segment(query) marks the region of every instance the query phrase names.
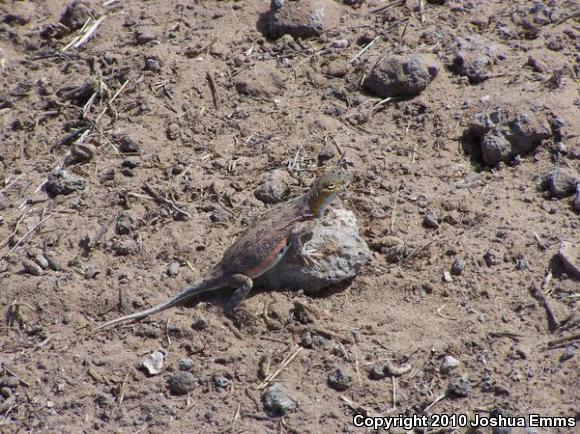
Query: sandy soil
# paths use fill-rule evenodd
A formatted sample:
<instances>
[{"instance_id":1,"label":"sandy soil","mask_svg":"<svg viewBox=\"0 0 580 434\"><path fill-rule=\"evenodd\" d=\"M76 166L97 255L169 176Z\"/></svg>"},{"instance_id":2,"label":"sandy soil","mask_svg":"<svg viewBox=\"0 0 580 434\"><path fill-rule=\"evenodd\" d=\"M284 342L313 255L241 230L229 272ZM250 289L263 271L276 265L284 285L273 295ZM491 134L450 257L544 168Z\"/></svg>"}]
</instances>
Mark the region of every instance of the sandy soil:
<instances>
[{"instance_id":1,"label":"sandy soil","mask_svg":"<svg viewBox=\"0 0 580 434\"><path fill-rule=\"evenodd\" d=\"M377 415L450 414L566 416L579 421L579 281L564 271L555 255L560 241L580 242L580 220L570 198L551 199L540 188L542 177L555 168L580 172L580 120L577 77L580 34L575 1L492 1L390 2L371 0L352 6L334 1L322 36L295 41L287 37L272 41L258 31L260 16L270 9L269 1L93 1L61 20L67 4L51 0L0 4L0 135L0 308L6 320L0 327L0 432L211 432L307 433L368 432L352 425L353 409ZM89 330L102 321L157 303L206 273L249 220L268 206L253 197L263 175L275 169L289 170L290 197L301 193L310 183L319 164L334 164L343 154L355 181L342 200L357 216L362 234L373 251L370 261L350 284L311 296L299 291L257 291L244 304L247 317L234 325L221 312L231 291L225 290L136 324L93 335ZM520 162L488 168L464 151L464 134L475 113L506 106L532 109L539 115L561 120L564 126ZM435 80L415 98L385 100L366 93L360 84L376 62L391 54L429 54L442 65ZM490 68L490 78L473 84L444 66L444 51L455 36L479 35L505 52ZM274 381L283 385L294 407L281 417L264 411L260 382L302 344L303 348ZM169 391L169 381L192 359L193 389L181 397ZM159 349L167 352L161 373L149 376L138 366L143 357ZM78 35L89 14L98 25L90 41L62 50ZM52 194L45 192L50 172L64 162L73 179L51 180ZM412 367L400 376L373 377L387 361L396 368ZM330 77L324 68L336 60L350 66L342 78ZM346 378L346 390L336 391L327 380L339 368ZM177 206L161 205L142 189L145 182ZM538 291L545 296L556 320L551 327ZM460 363L448 373L440 368L446 355ZM465 261L463 273L444 275L459 260ZM572 427L536 431L574 433ZM217 99L212 94L207 74L214 78ZM348 47L332 47L338 39L348 39Z\"/></svg>"}]
</instances>

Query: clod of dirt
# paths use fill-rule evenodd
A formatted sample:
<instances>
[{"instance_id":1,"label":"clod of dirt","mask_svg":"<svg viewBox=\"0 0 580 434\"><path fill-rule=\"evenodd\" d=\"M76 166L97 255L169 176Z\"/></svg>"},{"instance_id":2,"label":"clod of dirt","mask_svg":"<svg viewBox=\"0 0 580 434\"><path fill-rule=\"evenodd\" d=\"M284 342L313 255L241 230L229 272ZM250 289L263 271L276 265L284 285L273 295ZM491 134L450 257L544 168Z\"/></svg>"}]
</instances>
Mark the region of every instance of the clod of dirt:
<instances>
[{"instance_id":1,"label":"clod of dirt","mask_svg":"<svg viewBox=\"0 0 580 434\"><path fill-rule=\"evenodd\" d=\"M254 194L257 199L268 204L274 204L283 201L288 195L290 191L287 181L289 175L284 171L280 170L276 170L266 174L259 186L255 189Z\"/></svg>"},{"instance_id":2,"label":"clod of dirt","mask_svg":"<svg viewBox=\"0 0 580 434\"><path fill-rule=\"evenodd\" d=\"M69 4L66 8L60 19L60 23L67 27L72 31L80 29L91 16L93 13L87 3L83 1L76 0Z\"/></svg>"},{"instance_id":3,"label":"clod of dirt","mask_svg":"<svg viewBox=\"0 0 580 434\"><path fill-rule=\"evenodd\" d=\"M22 264L23 264L24 270L29 274L36 276L41 276L43 272L42 268L37 264L34 262L30 260L24 260Z\"/></svg>"},{"instance_id":4,"label":"clod of dirt","mask_svg":"<svg viewBox=\"0 0 580 434\"><path fill-rule=\"evenodd\" d=\"M545 115L526 109L516 111L509 108L498 108L488 113L482 112L477 112L464 133L466 151L479 158L488 166L494 166L501 162L509 162L519 155L525 155L531 153L547 139L553 136L549 121Z\"/></svg>"},{"instance_id":5,"label":"clod of dirt","mask_svg":"<svg viewBox=\"0 0 580 434\"><path fill-rule=\"evenodd\" d=\"M263 286L271 289L290 288L298 288L310 291L315 291L353 278L367 261L370 255L370 251L366 242L359 234L356 217L353 212L342 208L334 208L329 210L323 219L315 222L311 231L312 237L309 241L304 243L304 248L314 250L320 254L316 259L316 263L311 266L306 266L294 242L289 251L276 267L256 279L257 286Z\"/></svg>"},{"instance_id":6,"label":"clod of dirt","mask_svg":"<svg viewBox=\"0 0 580 434\"><path fill-rule=\"evenodd\" d=\"M169 389L172 394L177 395L184 395L194 390L197 385L197 379L191 372L181 371L174 374L169 380Z\"/></svg>"},{"instance_id":7,"label":"clod of dirt","mask_svg":"<svg viewBox=\"0 0 580 434\"><path fill-rule=\"evenodd\" d=\"M321 68L322 75L323 74L331 77L340 78L344 77L348 72L350 68L350 64L346 61L342 60L334 60L323 66Z\"/></svg>"},{"instance_id":8,"label":"clod of dirt","mask_svg":"<svg viewBox=\"0 0 580 434\"><path fill-rule=\"evenodd\" d=\"M491 67L498 59L502 57L499 46L476 35L472 35L464 38L458 37L447 47L444 58L446 64L448 68L460 75L468 77L470 83L479 83L484 81L491 77Z\"/></svg>"},{"instance_id":9,"label":"clod of dirt","mask_svg":"<svg viewBox=\"0 0 580 434\"><path fill-rule=\"evenodd\" d=\"M70 154L66 157L64 161L66 165L82 163L88 162L94 158L96 154L96 148L91 144L75 144L71 149Z\"/></svg>"},{"instance_id":10,"label":"clod of dirt","mask_svg":"<svg viewBox=\"0 0 580 434\"><path fill-rule=\"evenodd\" d=\"M486 265L489 267L493 266L498 264L500 260L500 253L495 250L491 248L487 250L483 256Z\"/></svg>"},{"instance_id":11,"label":"clod of dirt","mask_svg":"<svg viewBox=\"0 0 580 434\"><path fill-rule=\"evenodd\" d=\"M465 261L461 258L457 257L454 261L451 267L451 273L455 275L461 275L465 269L466 265Z\"/></svg>"},{"instance_id":12,"label":"clod of dirt","mask_svg":"<svg viewBox=\"0 0 580 434\"><path fill-rule=\"evenodd\" d=\"M60 170L49 174L48 179L45 185L45 189L48 194L53 197L60 195L68 195L78 190L85 190L85 181L79 178L66 170Z\"/></svg>"},{"instance_id":13,"label":"clod of dirt","mask_svg":"<svg viewBox=\"0 0 580 434\"><path fill-rule=\"evenodd\" d=\"M332 372L328 376L327 381L329 386L334 389L338 391L345 391L351 386L352 382L352 376L340 368L338 368Z\"/></svg>"},{"instance_id":14,"label":"clod of dirt","mask_svg":"<svg viewBox=\"0 0 580 434\"><path fill-rule=\"evenodd\" d=\"M162 371L166 354L162 351L156 351L145 356L142 360L140 364L140 368L144 370L148 375L153 376L158 374Z\"/></svg>"},{"instance_id":15,"label":"clod of dirt","mask_svg":"<svg viewBox=\"0 0 580 434\"><path fill-rule=\"evenodd\" d=\"M134 239L130 238L124 238L120 239L116 239L113 244L113 249L117 255L122 256L126 256L135 254L139 249L139 245Z\"/></svg>"},{"instance_id":16,"label":"clod of dirt","mask_svg":"<svg viewBox=\"0 0 580 434\"><path fill-rule=\"evenodd\" d=\"M506 162L510 160L512 155L510 142L506 139L499 129L495 128L485 134L481 141L481 153L482 161L488 166L493 167L497 165L501 162Z\"/></svg>"},{"instance_id":17,"label":"clod of dirt","mask_svg":"<svg viewBox=\"0 0 580 434\"><path fill-rule=\"evenodd\" d=\"M272 0L271 5L271 10L262 16L260 26L262 31L268 36L272 38L277 38L283 35L287 34L297 38L304 38L320 36L331 21L335 21L338 14L335 2L331 0L303 0L296 2L292 2L284 0Z\"/></svg>"},{"instance_id":18,"label":"clod of dirt","mask_svg":"<svg viewBox=\"0 0 580 434\"><path fill-rule=\"evenodd\" d=\"M565 241L562 241L559 246L557 255L563 263L565 269L570 273L576 277L580 279L580 245Z\"/></svg>"},{"instance_id":19,"label":"clod of dirt","mask_svg":"<svg viewBox=\"0 0 580 434\"><path fill-rule=\"evenodd\" d=\"M460 366L460 361L449 355L448 355L443 358L440 368L440 372L444 374L446 374L450 372Z\"/></svg>"},{"instance_id":20,"label":"clod of dirt","mask_svg":"<svg viewBox=\"0 0 580 434\"><path fill-rule=\"evenodd\" d=\"M467 379L462 377L458 377L460 378L455 378L450 380L447 390L447 395L453 398L463 398L471 396L471 386Z\"/></svg>"},{"instance_id":21,"label":"clod of dirt","mask_svg":"<svg viewBox=\"0 0 580 434\"><path fill-rule=\"evenodd\" d=\"M266 389L262 397L262 401L266 412L273 416L281 416L296 408L296 403L289 395L285 387L279 383L275 383Z\"/></svg>"},{"instance_id":22,"label":"clod of dirt","mask_svg":"<svg viewBox=\"0 0 580 434\"><path fill-rule=\"evenodd\" d=\"M543 185L550 196L560 199L573 195L576 191L577 187L580 183L580 177L573 175L571 171L567 171L563 169L555 169L546 175L544 179Z\"/></svg>"},{"instance_id":23,"label":"clod of dirt","mask_svg":"<svg viewBox=\"0 0 580 434\"><path fill-rule=\"evenodd\" d=\"M436 61L428 55L413 55L411 56L393 56L385 58L373 68L364 83L364 87L369 91L374 94L384 98L398 96L412 96L421 93L438 74L439 68Z\"/></svg>"}]
</instances>

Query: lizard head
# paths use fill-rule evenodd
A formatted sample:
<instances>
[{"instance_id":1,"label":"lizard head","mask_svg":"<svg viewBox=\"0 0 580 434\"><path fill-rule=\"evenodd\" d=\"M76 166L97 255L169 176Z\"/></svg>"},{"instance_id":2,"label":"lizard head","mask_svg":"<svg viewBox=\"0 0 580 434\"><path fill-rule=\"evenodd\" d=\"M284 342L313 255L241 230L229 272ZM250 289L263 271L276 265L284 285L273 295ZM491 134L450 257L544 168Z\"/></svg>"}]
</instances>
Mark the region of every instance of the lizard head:
<instances>
[{"instance_id":1,"label":"lizard head","mask_svg":"<svg viewBox=\"0 0 580 434\"><path fill-rule=\"evenodd\" d=\"M325 208L334 198L348 187L352 180L352 175L344 170L337 167L329 169L315 180L311 188L311 206L313 214L321 215Z\"/></svg>"}]
</instances>

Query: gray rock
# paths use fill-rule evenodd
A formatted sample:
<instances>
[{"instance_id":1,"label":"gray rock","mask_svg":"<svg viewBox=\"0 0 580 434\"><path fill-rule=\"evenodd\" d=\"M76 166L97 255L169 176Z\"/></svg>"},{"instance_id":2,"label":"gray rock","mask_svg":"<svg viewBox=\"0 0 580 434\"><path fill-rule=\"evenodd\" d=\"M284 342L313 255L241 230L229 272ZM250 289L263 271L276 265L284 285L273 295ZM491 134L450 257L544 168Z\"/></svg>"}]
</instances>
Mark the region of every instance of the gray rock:
<instances>
[{"instance_id":1,"label":"gray rock","mask_svg":"<svg viewBox=\"0 0 580 434\"><path fill-rule=\"evenodd\" d=\"M78 190L84 190L86 185L84 181L66 170L60 170L50 173L45 187L47 193L53 197L60 195L68 195Z\"/></svg>"},{"instance_id":2,"label":"gray rock","mask_svg":"<svg viewBox=\"0 0 580 434\"><path fill-rule=\"evenodd\" d=\"M500 259L499 257L499 253L495 250L491 248L487 250L483 256L483 258L487 266L490 267L498 264Z\"/></svg>"},{"instance_id":3,"label":"gray rock","mask_svg":"<svg viewBox=\"0 0 580 434\"><path fill-rule=\"evenodd\" d=\"M290 397L285 387L278 383L275 383L267 388L262 396L262 400L265 409L270 415L277 416L283 415L296 407L295 401Z\"/></svg>"},{"instance_id":4,"label":"gray rock","mask_svg":"<svg viewBox=\"0 0 580 434\"><path fill-rule=\"evenodd\" d=\"M574 209L578 212L580 212L580 182L579 182L576 187L576 192L574 200Z\"/></svg>"},{"instance_id":5,"label":"gray rock","mask_svg":"<svg viewBox=\"0 0 580 434\"><path fill-rule=\"evenodd\" d=\"M177 395L184 395L194 390L197 385L197 380L191 372L181 371L174 374L169 380L169 389L172 394Z\"/></svg>"},{"instance_id":6,"label":"gray rock","mask_svg":"<svg viewBox=\"0 0 580 434\"><path fill-rule=\"evenodd\" d=\"M329 386L334 389L338 391L344 391L348 389L351 385L352 381L352 376L346 373L343 369L339 368L329 374L327 380Z\"/></svg>"},{"instance_id":7,"label":"gray rock","mask_svg":"<svg viewBox=\"0 0 580 434\"><path fill-rule=\"evenodd\" d=\"M356 218L354 212L338 207L329 209L322 220L315 222L311 231L312 238L304 244L304 248L325 253L320 258L316 257L316 264L309 266L305 266L303 258L294 244L278 265L255 280L256 286L262 286L272 289L289 288L313 291L351 279L356 276L361 266L366 263L370 255L369 247L363 238L359 234Z\"/></svg>"},{"instance_id":8,"label":"gray rock","mask_svg":"<svg viewBox=\"0 0 580 434\"><path fill-rule=\"evenodd\" d=\"M465 261L461 258L457 257L454 261L451 267L451 273L455 275L461 275L465 269L466 265Z\"/></svg>"},{"instance_id":9,"label":"gray rock","mask_svg":"<svg viewBox=\"0 0 580 434\"><path fill-rule=\"evenodd\" d=\"M472 35L464 38L458 37L447 47L445 55L445 61L447 66L453 71L462 76L466 76L471 83L480 83L490 78L491 74L490 70L493 65L501 55L499 47L495 44L476 35Z\"/></svg>"},{"instance_id":10,"label":"gray rock","mask_svg":"<svg viewBox=\"0 0 580 434\"><path fill-rule=\"evenodd\" d=\"M574 176L571 172L561 169L555 169L546 175L544 182L544 186L550 196L560 199L573 195L577 190L580 183L580 177Z\"/></svg>"},{"instance_id":11,"label":"gray rock","mask_svg":"<svg viewBox=\"0 0 580 434\"><path fill-rule=\"evenodd\" d=\"M288 195L290 191L287 181L288 176L286 172L281 170L275 170L265 175L261 183L254 192L255 197L264 203L271 204L277 203L283 201Z\"/></svg>"},{"instance_id":12,"label":"gray rock","mask_svg":"<svg viewBox=\"0 0 580 434\"><path fill-rule=\"evenodd\" d=\"M428 56L424 55L415 55L411 56L392 56L384 59L373 68L364 83L365 88L372 93L384 98L398 96L412 96L421 93L438 74L439 68L435 60Z\"/></svg>"},{"instance_id":13,"label":"gray rock","mask_svg":"<svg viewBox=\"0 0 580 434\"><path fill-rule=\"evenodd\" d=\"M60 23L66 26L71 31L77 30L81 28L85 23L87 19L94 15L94 14L89 7L86 2L82 1L75 0L68 5L65 10L60 19Z\"/></svg>"},{"instance_id":14,"label":"gray rock","mask_svg":"<svg viewBox=\"0 0 580 434\"><path fill-rule=\"evenodd\" d=\"M458 360L453 357L449 355L448 355L443 358L440 368L440 372L446 374L450 372L460 366L460 364L459 360Z\"/></svg>"},{"instance_id":15,"label":"gray rock","mask_svg":"<svg viewBox=\"0 0 580 434\"><path fill-rule=\"evenodd\" d=\"M271 11L264 17L265 21L263 28L268 37L277 38L286 34L290 35L296 38L305 38L319 36L322 34L326 24L326 18L328 11L336 8L332 0L302 0L297 2L293 2L274 0L271 5Z\"/></svg>"},{"instance_id":16,"label":"gray rock","mask_svg":"<svg viewBox=\"0 0 580 434\"><path fill-rule=\"evenodd\" d=\"M505 138L499 129L493 129L484 135L480 144L482 161L487 165L493 167L500 163L509 161L512 155L510 142Z\"/></svg>"}]
</instances>

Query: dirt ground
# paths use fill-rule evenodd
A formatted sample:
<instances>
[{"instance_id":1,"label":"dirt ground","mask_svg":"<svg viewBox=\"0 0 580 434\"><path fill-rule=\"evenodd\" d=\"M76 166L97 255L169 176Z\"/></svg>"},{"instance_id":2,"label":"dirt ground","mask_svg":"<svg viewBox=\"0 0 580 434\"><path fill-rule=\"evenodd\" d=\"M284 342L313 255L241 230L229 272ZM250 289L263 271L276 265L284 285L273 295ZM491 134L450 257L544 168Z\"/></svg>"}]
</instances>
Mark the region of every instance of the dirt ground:
<instances>
[{"instance_id":1,"label":"dirt ground","mask_svg":"<svg viewBox=\"0 0 580 434\"><path fill-rule=\"evenodd\" d=\"M269 40L257 29L270 1L151 0L91 1L64 17L65 1L9 1L0 4L0 192L0 308L6 321L0 327L0 432L223 432L296 433L371 432L352 424L353 414L388 415L438 414L567 416L580 423L579 281L564 270L556 254L560 241L580 242L580 220L570 198L552 199L539 187L543 176L555 168L580 172L580 118L577 74L580 34L576 1L398 1L331 2L335 15L317 38ZM373 254L353 282L315 295L297 291L256 291L243 305L248 317L233 324L221 311L231 291L225 290L132 325L93 334L90 329L105 320L158 303L209 271L238 232L267 207L253 195L264 174L276 169L289 171L290 198L307 189L318 166L334 164L342 157L355 178L342 203L356 213L361 232ZM476 112L509 105L560 120L564 127L517 163L488 168L463 150L464 132ZM433 55L442 65L435 80L417 97L386 99L367 94L361 84L373 65L387 54ZM443 52L455 36L478 35L501 47L505 54L491 66L489 79L474 84L443 65ZM283 385L293 406L282 416L266 412L262 401L264 376L298 351L274 381ZM144 356L164 349L164 367L158 375L147 375L139 365ZM192 373L193 384L184 396L170 392L169 383L182 368ZM89 15L95 30L87 41L74 42ZM349 66L339 79L323 69L336 60ZM577 432L577 428L538 428L536 432ZM329 384L339 369L345 390ZM153 200L145 182L167 200ZM551 324L541 296L545 295L554 318ZM447 355L459 366L440 369ZM58 178L53 169L64 167L70 178ZM462 426L448 432L476 432Z\"/></svg>"}]
</instances>

